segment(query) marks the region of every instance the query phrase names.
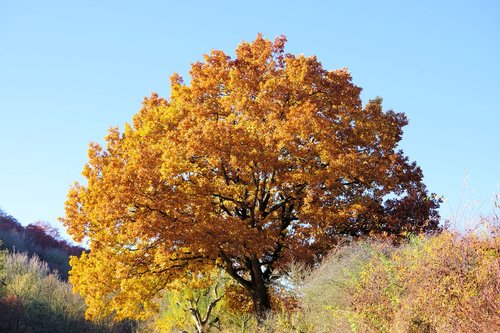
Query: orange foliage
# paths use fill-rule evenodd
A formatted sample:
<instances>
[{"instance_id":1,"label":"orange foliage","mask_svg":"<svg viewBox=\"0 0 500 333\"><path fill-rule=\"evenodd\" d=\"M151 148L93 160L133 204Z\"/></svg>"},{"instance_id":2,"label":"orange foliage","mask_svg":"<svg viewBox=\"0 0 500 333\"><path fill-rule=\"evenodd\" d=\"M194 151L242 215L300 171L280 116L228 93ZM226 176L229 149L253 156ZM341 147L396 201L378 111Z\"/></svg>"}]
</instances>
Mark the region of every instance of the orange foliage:
<instances>
[{"instance_id":1,"label":"orange foliage","mask_svg":"<svg viewBox=\"0 0 500 333\"><path fill-rule=\"evenodd\" d=\"M106 149L94 143L90 145L88 163L82 172L88 183L74 185L69 192L63 222L76 240L89 239L91 252L79 259L73 258L71 281L77 290L86 298L91 316L116 311L119 317L142 317L152 308L148 300L185 270L202 271L216 262L250 293L256 311L260 316L271 307L268 285L273 275L291 259L312 260L329 249L338 236L386 232L393 233L437 227L436 200L429 197L423 184L421 170L396 148L408 119L401 113L383 112L381 99L372 100L363 107L360 98L361 89L353 84L347 69L325 71L317 58L284 54L285 36L272 42L259 35L254 42L238 45L235 60L217 49L192 66L188 85L176 73L171 80L171 96L168 101L153 94L121 133L116 127L108 132ZM406 195L421 198L415 203L422 212L417 218L394 219L406 211L401 203ZM396 199L384 201L389 194Z\"/></svg>"},{"instance_id":2,"label":"orange foliage","mask_svg":"<svg viewBox=\"0 0 500 333\"><path fill-rule=\"evenodd\" d=\"M224 302L228 310L234 313L239 314L246 313L250 313L253 311L252 304L252 300L250 296L243 287L239 285L232 284L227 286L226 285L224 298Z\"/></svg>"}]
</instances>

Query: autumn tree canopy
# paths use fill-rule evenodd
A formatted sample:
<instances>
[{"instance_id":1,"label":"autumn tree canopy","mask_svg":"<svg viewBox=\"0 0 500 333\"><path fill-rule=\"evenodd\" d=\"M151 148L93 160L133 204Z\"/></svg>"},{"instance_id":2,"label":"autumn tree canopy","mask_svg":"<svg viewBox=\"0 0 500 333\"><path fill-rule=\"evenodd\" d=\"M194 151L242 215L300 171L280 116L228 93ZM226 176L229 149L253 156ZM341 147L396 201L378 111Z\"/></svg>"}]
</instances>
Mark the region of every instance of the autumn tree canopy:
<instances>
[{"instance_id":1,"label":"autumn tree canopy","mask_svg":"<svg viewBox=\"0 0 500 333\"><path fill-rule=\"evenodd\" d=\"M396 233L420 231L437 227L438 201L427 193L420 168L397 147L408 119L405 114L382 110L382 99L373 99L363 106L360 97L361 88L354 85L347 69L327 71L316 58L284 53L285 36L269 42L260 35L252 42L239 44L234 60L222 51L214 50L192 66L188 84L177 73L171 77L171 95L168 100L152 95L122 132L113 127L106 138L107 147L90 144L88 163L82 172L88 183L74 185L69 191L63 223L76 240L89 239L90 252L72 260L71 283L87 300L89 317L113 313L119 318L129 317L140 318L155 310L154 298L186 270L203 271L219 265L251 295L256 313L261 316L271 307L269 283L290 260L313 261L330 248L339 237L354 237L376 233Z\"/></svg>"}]
</instances>

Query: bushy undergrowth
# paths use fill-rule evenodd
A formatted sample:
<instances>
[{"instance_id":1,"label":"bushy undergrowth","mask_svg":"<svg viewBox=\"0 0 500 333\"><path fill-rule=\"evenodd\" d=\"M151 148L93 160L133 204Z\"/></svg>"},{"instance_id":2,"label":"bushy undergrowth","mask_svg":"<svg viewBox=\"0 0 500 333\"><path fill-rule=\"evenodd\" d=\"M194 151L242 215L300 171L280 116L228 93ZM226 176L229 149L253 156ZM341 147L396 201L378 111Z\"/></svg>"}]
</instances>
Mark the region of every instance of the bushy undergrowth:
<instances>
[{"instance_id":1,"label":"bushy undergrowth","mask_svg":"<svg viewBox=\"0 0 500 333\"><path fill-rule=\"evenodd\" d=\"M446 230L435 236L415 236L410 238L408 243L396 247L389 242L368 241L340 248L323 261L320 267L313 271L303 280L300 288L300 309L294 313L277 314L269 320L267 331L284 332L418 332L426 333L465 332L500 332L500 235L498 226L478 232L472 232L465 235Z\"/></svg>"},{"instance_id":2,"label":"bushy undergrowth","mask_svg":"<svg viewBox=\"0 0 500 333\"><path fill-rule=\"evenodd\" d=\"M13 253L9 254L4 251L1 256L2 260L0 264L1 277L0 302L0 332L10 332L15 333L28 332L32 333L103 332L123 332L132 331L125 325L114 325L110 322L94 323L85 320L84 314L85 304L82 298L72 292L69 284L60 280L56 274L52 273L47 264L35 256L30 256L25 253Z\"/></svg>"},{"instance_id":3,"label":"bushy undergrowth","mask_svg":"<svg viewBox=\"0 0 500 333\"><path fill-rule=\"evenodd\" d=\"M69 273L69 255L78 255L85 249L70 244L60 238L56 229L45 223L35 223L24 227L13 217L0 210L0 250L0 284L0 332L25 333L91 332L117 332L124 331L122 326L113 324L109 321L105 323L91 323L84 318L85 304L82 298L72 292L71 286L65 281Z\"/></svg>"},{"instance_id":4,"label":"bushy undergrowth","mask_svg":"<svg viewBox=\"0 0 500 333\"><path fill-rule=\"evenodd\" d=\"M131 322L119 324L108 321L98 323L86 321L84 316L85 304L81 297L72 293L70 285L64 281L39 257L25 253L0 251L0 332L193 332L197 330L191 315L197 311L204 318L209 304L217 300L203 327L203 332L296 332L423 333L500 332L500 227L496 217L478 231L463 233L445 230L433 235L409 236L407 240L395 245L391 239L358 241L336 247L315 269L307 269L297 264L275 289L273 305L275 312L259 325L251 313L251 301L232 289L238 288L221 272L201 280L194 280L187 284L181 282L174 291L166 292L159 301L160 313L137 327ZM5 239L21 246L27 242ZM10 230L6 235L15 236L17 232Z\"/></svg>"}]
</instances>

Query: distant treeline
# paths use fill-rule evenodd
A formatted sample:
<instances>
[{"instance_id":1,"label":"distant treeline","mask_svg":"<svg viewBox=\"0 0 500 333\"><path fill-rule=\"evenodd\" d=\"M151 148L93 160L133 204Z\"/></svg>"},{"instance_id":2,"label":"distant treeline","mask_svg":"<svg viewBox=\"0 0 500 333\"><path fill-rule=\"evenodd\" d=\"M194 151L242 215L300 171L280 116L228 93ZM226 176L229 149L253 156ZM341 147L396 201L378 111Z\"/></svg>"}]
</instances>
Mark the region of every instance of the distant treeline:
<instances>
[{"instance_id":1,"label":"distant treeline","mask_svg":"<svg viewBox=\"0 0 500 333\"><path fill-rule=\"evenodd\" d=\"M38 222L30 224L24 227L13 217L0 210L0 239L2 242L1 248L6 249L10 252L26 253L30 256L36 255L43 261L47 263L50 270L56 270L62 280L67 280L69 268L69 256L79 256L85 249L80 246L72 245L60 237L58 230L49 224L44 222Z\"/></svg>"}]
</instances>

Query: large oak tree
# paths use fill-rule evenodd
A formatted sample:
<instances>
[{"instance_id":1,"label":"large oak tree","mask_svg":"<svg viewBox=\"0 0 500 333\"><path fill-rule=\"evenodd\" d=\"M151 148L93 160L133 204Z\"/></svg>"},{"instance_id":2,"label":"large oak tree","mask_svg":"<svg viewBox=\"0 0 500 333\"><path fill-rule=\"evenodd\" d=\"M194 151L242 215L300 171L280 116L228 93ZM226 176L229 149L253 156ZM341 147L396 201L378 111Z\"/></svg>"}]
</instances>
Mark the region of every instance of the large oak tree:
<instances>
[{"instance_id":1,"label":"large oak tree","mask_svg":"<svg viewBox=\"0 0 500 333\"><path fill-rule=\"evenodd\" d=\"M326 71L317 58L284 54L285 37L281 37L272 42L259 35L254 42L239 44L234 60L222 51L215 50L192 66L188 84L177 74L171 78L171 98L163 99L154 94L144 101L142 108L121 133L116 127L109 131L106 148L91 143L88 163L84 169L86 184L75 184L69 191L63 222L76 240L89 239L90 252L72 260L71 283L87 300L89 317L114 313L119 318L130 317L141 318L154 308L154 298L186 270L194 272L212 269L214 265L224 268L251 296L256 314L261 318L270 308L270 282L290 260L315 261L331 247L339 237L356 237L376 233L392 233L413 232L436 228L438 200L426 192L420 168L408 159L397 146L407 119L404 114L382 110L382 99L373 99L363 106L360 97L361 89L353 84L347 70Z\"/></svg>"}]
</instances>

